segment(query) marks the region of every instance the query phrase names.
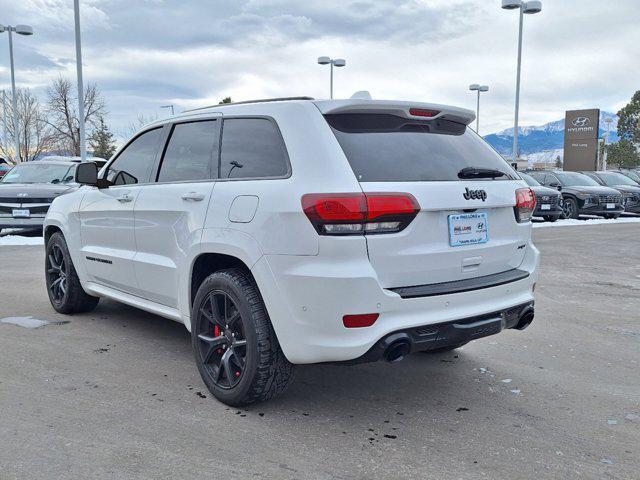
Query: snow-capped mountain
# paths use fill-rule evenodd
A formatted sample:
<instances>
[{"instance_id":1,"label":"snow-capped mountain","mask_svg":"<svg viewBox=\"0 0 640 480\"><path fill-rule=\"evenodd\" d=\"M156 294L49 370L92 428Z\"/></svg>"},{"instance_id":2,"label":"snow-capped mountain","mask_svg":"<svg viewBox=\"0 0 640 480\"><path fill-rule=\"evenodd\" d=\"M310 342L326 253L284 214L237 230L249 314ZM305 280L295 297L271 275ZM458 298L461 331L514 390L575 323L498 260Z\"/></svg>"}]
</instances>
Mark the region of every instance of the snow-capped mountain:
<instances>
[{"instance_id":1,"label":"snow-capped mountain","mask_svg":"<svg viewBox=\"0 0 640 480\"><path fill-rule=\"evenodd\" d=\"M564 119L555 121L539 126L529 126L519 127L519 146L521 155L525 156L529 154L559 149L563 149L564 135ZM511 155L513 143L513 128L509 128L504 130L484 137L486 141L490 144L499 152L504 155ZM614 143L618 141L617 130L618 116L612 113L601 111L600 116L600 127L599 136L602 137L606 132L606 127L605 118L612 118L610 130L609 142Z\"/></svg>"}]
</instances>

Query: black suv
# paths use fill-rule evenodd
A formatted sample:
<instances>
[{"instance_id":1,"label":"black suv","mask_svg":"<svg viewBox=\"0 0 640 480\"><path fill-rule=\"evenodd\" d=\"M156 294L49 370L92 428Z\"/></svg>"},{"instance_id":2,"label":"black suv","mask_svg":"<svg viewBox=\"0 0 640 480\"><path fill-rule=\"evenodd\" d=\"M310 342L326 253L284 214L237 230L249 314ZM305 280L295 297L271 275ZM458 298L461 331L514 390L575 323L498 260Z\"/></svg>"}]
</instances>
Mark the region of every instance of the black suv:
<instances>
[{"instance_id":1,"label":"black suv","mask_svg":"<svg viewBox=\"0 0 640 480\"><path fill-rule=\"evenodd\" d=\"M620 192L623 199L623 204L626 212L635 213L640 213L640 185L627 176L619 172L613 171L585 171L584 173L593 179L601 185L610 187Z\"/></svg>"},{"instance_id":2,"label":"black suv","mask_svg":"<svg viewBox=\"0 0 640 480\"><path fill-rule=\"evenodd\" d=\"M557 189L554 189L542 186L539 182L529 175L525 173L519 172L519 174L524 181L532 188L536 196L537 203L533 216L539 217L543 217L545 221L554 222L564 216L562 196Z\"/></svg>"},{"instance_id":3,"label":"black suv","mask_svg":"<svg viewBox=\"0 0 640 480\"><path fill-rule=\"evenodd\" d=\"M595 215L607 218L617 218L624 210L622 202L622 196L618 191L608 187L602 186L588 176L578 172L558 171L537 171L528 173L544 186L557 189L562 193L565 216L569 218L577 218L581 215Z\"/></svg>"}]
</instances>

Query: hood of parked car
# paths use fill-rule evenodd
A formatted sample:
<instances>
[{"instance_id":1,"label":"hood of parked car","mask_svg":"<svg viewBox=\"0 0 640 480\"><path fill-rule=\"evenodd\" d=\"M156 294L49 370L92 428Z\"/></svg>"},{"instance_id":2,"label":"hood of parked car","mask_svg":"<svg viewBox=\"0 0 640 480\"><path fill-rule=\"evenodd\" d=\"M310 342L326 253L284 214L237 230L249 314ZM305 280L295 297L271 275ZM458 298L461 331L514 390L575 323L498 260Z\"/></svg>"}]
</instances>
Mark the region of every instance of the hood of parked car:
<instances>
[{"instance_id":1,"label":"hood of parked car","mask_svg":"<svg viewBox=\"0 0 640 480\"><path fill-rule=\"evenodd\" d=\"M625 185L614 185L610 187L618 191L623 193L640 194L640 186L636 187L637 186Z\"/></svg>"},{"instance_id":2,"label":"hood of parked car","mask_svg":"<svg viewBox=\"0 0 640 480\"><path fill-rule=\"evenodd\" d=\"M566 186L562 188L562 192L578 194L584 194L607 195L618 195L621 193L613 188L602 186Z\"/></svg>"},{"instance_id":3,"label":"hood of parked car","mask_svg":"<svg viewBox=\"0 0 640 480\"><path fill-rule=\"evenodd\" d=\"M66 184L62 185L50 184L22 184L16 183L6 184L0 183L0 198L5 199L17 199L18 203L28 199L40 199L44 204L44 199L50 200L58 196L72 191L76 189L77 185L72 185Z\"/></svg>"},{"instance_id":4,"label":"hood of parked car","mask_svg":"<svg viewBox=\"0 0 640 480\"><path fill-rule=\"evenodd\" d=\"M558 190L551 188L543 186L533 186L532 189L535 192L536 196L558 196L561 194Z\"/></svg>"}]
</instances>

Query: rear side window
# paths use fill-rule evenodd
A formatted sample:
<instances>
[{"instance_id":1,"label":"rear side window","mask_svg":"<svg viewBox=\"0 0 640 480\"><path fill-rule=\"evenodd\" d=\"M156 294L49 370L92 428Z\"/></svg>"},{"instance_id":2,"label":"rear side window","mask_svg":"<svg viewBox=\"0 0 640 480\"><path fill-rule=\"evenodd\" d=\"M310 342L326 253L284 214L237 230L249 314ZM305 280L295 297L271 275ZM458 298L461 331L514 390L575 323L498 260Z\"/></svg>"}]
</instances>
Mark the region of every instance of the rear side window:
<instances>
[{"instance_id":1,"label":"rear side window","mask_svg":"<svg viewBox=\"0 0 640 480\"><path fill-rule=\"evenodd\" d=\"M275 122L267 119L251 118L238 118L236 119L225 119L223 125L220 166L220 178L266 178L283 177L288 174L288 159L284 143Z\"/></svg>"},{"instance_id":2,"label":"rear side window","mask_svg":"<svg viewBox=\"0 0 640 480\"><path fill-rule=\"evenodd\" d=\"M205 121L176 124L173 128L168 144L164 153L158 177L158 182L170 182L203 180L211 178L213 161L214 157L217 169L218 140L219 134L217 120Z\"/></svg>"},{"instance_id":3,"label":"rear side window","mask_svg":"<svg viewBox=\"0 0 640 480\"><path fill-rule=\"evenodd\" d=\"M112 183L117 185L149 182L152 168L154 164L161 134L163 128L158 128L146 132L139 136L122 151L110 166L107 173L107 179Z\"/></svg>"},{"instance_id":4,"label":"rear side window","mask_svg":"<svg viewBox=\"0 0 640 480\"><path fill-rule=\"evenodd\" d=\"M465 125L446 120L416 121L389 114L334 114L325 116L345 154L358 180L362 182L453 181L459 181L458 172L467 167L499 170L505 174L495 180L517 179L516 174L503 158L473 132L468 131Z\"/></svg>"}]
</instances>

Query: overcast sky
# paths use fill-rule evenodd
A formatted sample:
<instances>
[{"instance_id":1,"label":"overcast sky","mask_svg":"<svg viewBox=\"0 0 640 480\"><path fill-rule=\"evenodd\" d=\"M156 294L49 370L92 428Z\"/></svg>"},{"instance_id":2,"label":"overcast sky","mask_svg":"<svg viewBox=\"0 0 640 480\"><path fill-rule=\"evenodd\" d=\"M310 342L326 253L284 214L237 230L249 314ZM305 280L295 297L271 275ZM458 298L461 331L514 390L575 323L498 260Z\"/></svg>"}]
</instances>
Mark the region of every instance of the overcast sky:
<instances>
[{"instance_id":1,"label":"overcast sky","mask_svg":"<svg viewBox=\"0 0 640 480\"><path fill-rule=\"evenodd\" d=\"M467 90L470 83L487 83L491 89L481 102L481 133L485 134L512 126L517 46L517 12L502 10L497 0L81 0L82 32L85 82L97 82L106 99L111 127L119 133L139 115L167 115L158 106L172 102L178 110L215 103L227 95L236 100L270 97L305 95L328 98L329 70L315 63L320 54L348 60L345 68L336 70L335 96L347 98L357 90L369 90L374 98L419 100L475 108L475 95ZM638 0L543 0L543 13L525 17L521 125L535 125L562 118L566 109L594 107L616 112L640 86L640 12ZM32 24L36 35L14 39L18 85L43 94L48 82L60 75L76 79L72 0L0 0L0 24ZM3 89L10 86L6 34L0 35L0 83Z\"/></svg>"}]
</instances>

